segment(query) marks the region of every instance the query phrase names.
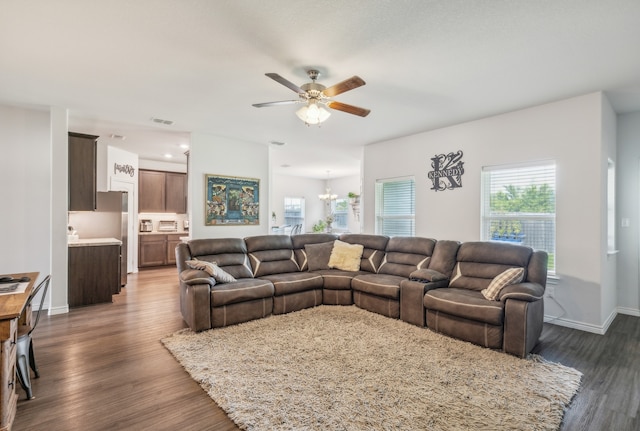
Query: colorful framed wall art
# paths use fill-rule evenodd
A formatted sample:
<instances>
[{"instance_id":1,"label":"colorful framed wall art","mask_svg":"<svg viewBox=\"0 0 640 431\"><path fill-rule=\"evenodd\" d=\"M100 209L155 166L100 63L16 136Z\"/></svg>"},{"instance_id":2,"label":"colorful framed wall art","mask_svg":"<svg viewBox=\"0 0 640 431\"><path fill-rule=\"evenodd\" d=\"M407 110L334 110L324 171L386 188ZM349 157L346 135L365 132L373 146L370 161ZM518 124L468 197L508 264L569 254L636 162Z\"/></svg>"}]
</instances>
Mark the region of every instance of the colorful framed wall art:
<instances>
[{"instance_id":1,"label":"colorful framed wall art","mask_svg":"<svg viewBox=\"0 0 640 431\"><path fill-rule=\"evenodd\" d=\"M259 179L205 174L205 226L213 226L259 225Z\"/></svg>"}]
</instances>

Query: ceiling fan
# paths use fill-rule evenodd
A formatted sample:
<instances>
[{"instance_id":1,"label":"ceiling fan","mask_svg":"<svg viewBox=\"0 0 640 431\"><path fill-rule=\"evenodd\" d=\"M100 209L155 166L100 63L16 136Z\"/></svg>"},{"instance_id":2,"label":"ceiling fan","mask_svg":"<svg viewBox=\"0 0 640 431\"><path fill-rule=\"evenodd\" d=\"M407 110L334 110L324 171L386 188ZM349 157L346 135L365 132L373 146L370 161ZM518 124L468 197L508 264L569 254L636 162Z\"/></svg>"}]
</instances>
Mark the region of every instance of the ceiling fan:
<instances>
[{"instance_id":1,"label":"ceiling fan","mask_svg":"<svg viewBox=\"0 0 640 431\"><path fill-rule=\"evenodd\" d=\"M299 87L276 73L266 73L265 75L290 89L298 94L298 99L254 104L251 106L258 107L266 107L301 103L305 105L296 112L297 116L308 125L322 123L330 116L330 112L325 109L325 106L329 108L360 116L365 118L370 112L370 110L332 100L331 97L359 87L365 85L365 81L357 76L351 77L328 88L315 82L319 75L319 71L311 69L307 73L312 82L304 84Z\"/></svg>"}]
</instances>

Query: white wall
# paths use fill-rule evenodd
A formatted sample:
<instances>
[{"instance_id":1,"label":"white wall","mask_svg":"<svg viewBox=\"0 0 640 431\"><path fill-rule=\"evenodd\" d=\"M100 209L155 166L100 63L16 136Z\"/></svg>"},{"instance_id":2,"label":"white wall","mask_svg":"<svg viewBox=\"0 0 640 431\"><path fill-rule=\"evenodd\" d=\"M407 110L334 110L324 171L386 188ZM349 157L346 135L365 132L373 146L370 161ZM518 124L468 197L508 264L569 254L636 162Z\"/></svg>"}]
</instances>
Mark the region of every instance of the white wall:
<instances>
[{"instance_id":1,"label":"white wall","mask_svg":"<svg viewBox=\"0 0 640 431\"><path fill-rule=\"evenodd\" d=\"M360 175L332 179L329 181L310 178L273 174L271 192L271 211L275 211L277 218L275 225L281 225L284 221L284 197L305 197L305 221L304 232L312 232L312 226L325 217L325 209L324 202L319 199L317 195L325 193L327 187L331 187L331 192L338 195L338 198L346 199L349 192L360 193ZM351 233L360 233L360 225L350 209L348 221L348 228ZM269 218L270 226L274 225Z\"/></svg>"},{"instance_id":2,"label":"white wall","mask_svg":"<svg viewBox=\"0 0 640 431\"><path fill-rule=\"evenodd\" d=\"M139 169L152 170L174 172L187 173L187 167L186 156L184 163L166 162L157 161L153 160L139 159Z\"/></svg>"},{"instance_id":3,"label":"white wall","mask_svg":"<svg viewBox=\"0 0 640 431\"><path fill-rule=\"evenodd\" d=\"M604 320L603 324L605 328L612 322L617 313L617 254L608 254L608 177L609 159L616 163L617 145L616 139L617 117L607 98L601 98L602 108L601 153L600 166L601 187L600 194L601 211L600 222L600 250L602 271L601 282L602 289L601 302L601 315Z\"/></svg>"},{"instance_id":4,"label":"white wall","mask_svg":"<svg viewBox=\"0 0 640 431\"><path fill-rule=\"evenodd\" d=\"M338 199L348 199L348 193L352 192L357 194L361 194L361 179L360 174L356 175L333 179L328 182L332 192L338 195ZM361 233L361 217L356 218L352 210L351 204L349 205L348 218L348 229L350 233Z\"/></svg>"},{"instance_id":5,"label":"white wall","mask_svg":"<svg viewBox=\"0 0 640 431\"><path fill-rule=\"evenodd\" d=\"M305 198L305 224L303 228L303 232L312 232L312 226L320 219L324 217L323 212L324 210L323 203L318 197L318 195L325 192L325 184L324 180L284 175L272 174L272 180L269 216L273 210L276 214L276 220L275 224L269 219L270 226L276 225L277 226L284 224L284 197L292 197Z\"/></svg>"},{"instance_id":6,"label":"white wall","mask_svg":"<svg viewBox=\"0 0 640 431\"><path fill-rule=\"evenodd\" d=\"M0 274L38 271L41 279L51 273L52 279L49 289L63 290L63 304L56 304L64 307L66 303L66 258L62 259L57 265L64 265L63 272L59 275L52 270L53 250L57 251L56 243L51 240L60 236L66 257L66 208L62 214L54 214L53 196L58 194L59 188L54 190L54 184L58 184L59 171L52 171L52 117L66 123L66 112L52 116L49 109L39 110L0 106L0 146L2 154L3 166L0 170L0 210L2 222L0 226L2 245L0 249ZM62 229L54 227L54 220L64 223ZM65 168L64 175L64 188L65 190L67 173ZM63 193L65 208L67 194ZM68 158L65 150L64 159ZM64 132L66 138L66 125Z\"/></svg>"},{"instance_id":7,"label":"white wall","mask_svg":"<svg viewBox=\"0 0 640 431\"><path fill-rule=\"evenodd\" d=\"M618 311L640 317L640 269L639 265L640 215L640 112L618 115L618 126L617 130L618 150L616 167L617 171L617 217L618 221L617 238L617 247L619 251L617 258L617 280L618 284L617 295ZM623 218L629 220L629 227L622 227L620 222Z\"/></svg>"},{"instance_id":8,"label":"white wall","mask_svg":"<svg viewBox=\"0 0 640 431\"><path fill-rule=\"evenodd\" d=\"M555 288L555 295L562 308L550 300L545 300L545 310L548 318L557 318L556 323L596 332L604 332L607 316L601 308L602 290L602 269L601 260L603 163L602 158L602 93L587 95L445 128L367 146L364 151L363 192L363 232L374 233L374 199L376 179L414 175L416 180L416 235L444 239L467 241L480 239L480 175L482 166L508 164L540 160L555 160L557 168L557 270L559 279ZM433 185L426 175L430 169L430 159L436 155L460 150L464 152L464 172L461 188L436 192L429 188Z\"/></svg>"},{"instance_id":9,"label":"white wall","mask_svg":"<svg viewBox=\"0 0 640 431\"><path fill-rule=\"evenodd\" d=\"M269 158L267 145L256 144L203 133L192 133L189 162L188 191L188 204L191 223L190 230L192 239L205 238L213 238L242 237L268 234L270 214L269 203ZM205 174L254 178L258 178L260 182L259 200L260 206L260 224L247 226L205 226Z\"/></svg>"}]
</instances>

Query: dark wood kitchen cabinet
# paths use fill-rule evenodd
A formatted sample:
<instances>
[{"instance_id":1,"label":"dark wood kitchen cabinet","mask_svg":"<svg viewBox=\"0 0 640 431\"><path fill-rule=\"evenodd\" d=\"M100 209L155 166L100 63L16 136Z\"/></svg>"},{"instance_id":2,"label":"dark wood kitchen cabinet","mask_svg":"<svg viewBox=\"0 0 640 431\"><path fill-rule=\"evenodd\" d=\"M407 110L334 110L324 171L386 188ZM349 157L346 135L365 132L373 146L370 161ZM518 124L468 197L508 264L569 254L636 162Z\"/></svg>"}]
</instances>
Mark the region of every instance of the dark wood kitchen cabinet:
<instances>
[{"instance_id":1,"label":"dark wood kitchen cabinet","mask_svg":"<svg viewBox=\"0 0 640 431\"><path fill-rule=\"evenodd\" d=\"M181 238L182 234L168 234L167 238L166 257L167 265L176 265L176 257L175 250L177 246L181 241L180 236Z\"/></svg>"},{"instance_id":2,"label":"dark wood kitchen cabinet","mask_svg":"<svg viewBox=\"0 0 640 431\"><path fill-rule=\"evenodd\" d=\"M69 132L68 135L68 182L69 186L68 209L71 211L94 211L96 208L96 168L97 142L98 136Z\"/></svg>"},{"instance_id":3,"label":"dark wood kitchen cabinet","mask_svg":"<svg viewBox=\"0 0 640 431\"><path fill-rule=\"evenodd\" d=\"M183 214L187 212L187 204L186 200L187 194L187 175L182 173L166 172L165 211L172 213Z\"/></svg>"},{"instance_id":4,"label":"dark wood kitchen cabinet","mask_svg":"<svg viewBox=\"0 0 640 431\"><path fill-rule=\"evenodd\" d=\"M104 245L69 247L68 268L68 301L69 307L75 307L108 302L112 302L112 294L117 293L120 287L120 245Z\"/></svg>"},{"instance_id":5,"label":"dark wood kitchen cabinet","mask_svg":"<svg viewBox=\"0 0 640 431\"><path fill-rule=\"evenodd\" d=\"M186 174L182 173L145 170L139 170L139 212L162 213L164 212L182 214L186 213L187 179Z\"/></svg>"},{"instance_id":6,"label":"dark wood kitchen cabinet","mask_svg":"<svg viewBox=\"0 0 640 431\"><path fill-rule=\"evenodd\" d=\"M181 241L180 237L184 234L149 234L149 235L139 235L139 253L138 266L141 267L167 266L176 264L175 253L175 249L177 245Z\"/></svg>"}]
</instances>

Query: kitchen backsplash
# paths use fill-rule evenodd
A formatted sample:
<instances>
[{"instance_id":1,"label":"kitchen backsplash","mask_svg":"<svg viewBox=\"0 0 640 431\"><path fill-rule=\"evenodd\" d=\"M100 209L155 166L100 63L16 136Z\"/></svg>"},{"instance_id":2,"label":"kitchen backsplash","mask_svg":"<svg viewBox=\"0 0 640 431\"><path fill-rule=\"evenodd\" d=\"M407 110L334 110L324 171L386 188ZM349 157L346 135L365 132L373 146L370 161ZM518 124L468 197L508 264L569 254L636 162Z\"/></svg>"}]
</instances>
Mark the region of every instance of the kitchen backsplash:
<instances>
[{"instance_id":1,"label":"kitchen backsplash","mask_svg":"<svg viewBox=\"0 0 640 431\"><path fill-rule=\"evenodd\" d=\"M140 231L139 225L141 220L151 220L153 224L153 232L158 232L158 228L160 224L160 221L177 221L177 232L184 232L184 221L188 219L188 214L159 213L138 213L138 231Z\"/></svg>"}]
</instances>

